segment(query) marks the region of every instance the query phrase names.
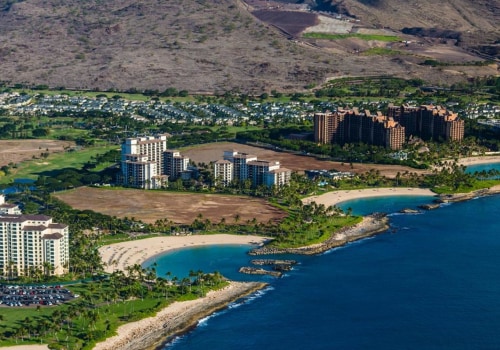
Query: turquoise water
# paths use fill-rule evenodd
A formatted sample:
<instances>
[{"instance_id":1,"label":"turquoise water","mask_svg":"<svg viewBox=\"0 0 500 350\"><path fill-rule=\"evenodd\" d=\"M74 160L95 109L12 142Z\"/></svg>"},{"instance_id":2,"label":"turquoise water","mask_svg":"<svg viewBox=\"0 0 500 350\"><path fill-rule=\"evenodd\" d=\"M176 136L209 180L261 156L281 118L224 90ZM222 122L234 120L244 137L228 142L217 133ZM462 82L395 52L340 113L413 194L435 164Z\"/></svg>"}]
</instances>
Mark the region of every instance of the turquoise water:
<instances>
[{"instance_id":1,"label":"turquoise water","mask_svg":"<svg viewBox=\"0 0 500 350\"><path fill-rule=\"evenodd\" d=\"M485 170L486 171L494 169L496 170L500 170L500 163L493 163L489 164L483 164L468 166L466 169L466 171L472 173L477 171L478 172Z\"/></svg>"},{"instance_id":2,"label":"turquoise water","mask_svg":"<svg viewBox=\"0 0 500 350\"><path fill-rule=\"evenodd\" d=\"M419 205L432 203L435 198L432 196L389 196L387 197L377 197L351 200L340 203L338 206L345 211L349 208L353 209L353 214L358 215L366 215L375 212L394 213L404 209L418 209Z\"/></svg>"},{"instance_id":3,"label":"turquoise water","mask_svg":"<svg viewBox=\"0 0 500 350\"><path fill-rule=\"evenodd\" d=\"M263 277L269 284L269 288L228 308L202 321L194 330L166 345L166 349L182 350L213 349L287 349L411 349L500 349L500 228L500 195L445 206L433 211L424 211L416 215L390 215L391 229L386 233L339 248L318 256L306 257L293 257L301 262L281 279ZM246 246L225 246L182 250L157 259L158 264L165 267L164 271L217 270L232 279L248 279L236 271L240 266L247 265L251 258L245 254ZM368 200L351 205L356 213L378 211L380 204ZM396 212L402 208L396 200L394 208L387 212Z\"/></svg>"}]
</instances>

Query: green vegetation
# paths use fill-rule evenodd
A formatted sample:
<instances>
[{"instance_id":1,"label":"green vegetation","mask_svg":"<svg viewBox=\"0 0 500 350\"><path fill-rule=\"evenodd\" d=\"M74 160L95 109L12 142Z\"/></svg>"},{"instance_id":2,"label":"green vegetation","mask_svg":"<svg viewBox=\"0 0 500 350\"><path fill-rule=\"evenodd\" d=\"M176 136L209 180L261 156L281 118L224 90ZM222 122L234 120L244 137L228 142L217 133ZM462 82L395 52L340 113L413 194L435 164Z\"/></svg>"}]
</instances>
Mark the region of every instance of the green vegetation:
<instances>
[{"instance_id":1,"label":"green vegetation","mask_svg":"<svg viewBox=\"0 0 500 350\"><path fill-rule=\"evenodd\" d=\"M11 167L8 175L0 177L0 183L7 184L11 182L16 178L28 178L36 180L41 176L50 177L54 177L59 173L65 169L74 169L77 171L83 168L85 165L90 163L102 154L117 149L117 146L103 145L105 146L98 146L83 148L77 151L72 150L68 150L64 152L51 154L46 157L45 156L20 163L14 167ZM114 163L117 159L112 159L113 163L109 160L107 163L99 162L99 170L106 166Z\"/></svg>"},{"instance_id":2,"label":"green vegetation","mask_svg":"<svg viewBox=\"0 0 500 350\"><path fill-rule=\"evenodd\" d=\"M367 34L356 33L340 34L319 33L313 32L303 34L303 37L308 38L320 39L331 40L339 40L351 38L356 38L368 41L371 40L387 42L393 42L401 40L399 37L391 35Z\"/></svg>"},{"instance_id":3,"label":"green vegetation","mask_svg":"<svg viewBox=\"0 0 500 350\"><path fill-rule=\"evenodd\" d=\"M198 271L192 271L189 275L181 279L168 273L165 277L157 277L155 267L144 269L138 265L128 267L127 274L118 271L110 275L109 278L67 287L81 296L66 304L55 307L3 308L0 320L0 346L7 346L27 344L47 343L51 349L91 349L98 342L114 334L120 325L154 315L161 309L174 301L194 299L205 295L209 290L220 289L228 284L218 272L208 274Z\"/></svg>"},{"instance_id":4,"label":"green vegetation","mask_svg":"<svg viewBox=\"0 0 500 350\"><path fill-rule=\"evenodd\" d=\"M0 111L0 137L22 139L34 137L76 141L77 148L56 154L48 154L44 149L38 158L19 164L6 165L1 168L0 184L8 184L18 177L36 179L36 190L12 195L8 199L23 205L25 213L38 213L52 216L55 221L70 225L70 271L65 280L88 278L103 273L103 264L97 250L98 246L154 235L187 230L196 233L264 234L275 239L273 244L281 248L303 246L323 242L340 229L357 223L362 219L336 208L313 204L303 205L301 198L324 191L390 186L429 187L437 193L469 192L499 184L498 172L470 174L455 162L439 163L441 157L458 157L500 148L498 134L470 120L466 122L467 139L460 143L425 142L429 152L418 152L419 145L408 145L409 161L393 160L390 150L361 144L349 145L318 145L311 140L290 140L290 133L309 133L313 130L310 120L273 119L272 123L263 119L237 120L234 126L218 125L215 118L203 126L191 121L183 123L168 122L158 123L153 119L140 122L108 112L55 112L48 116L2 117L7 111ZM227 187L211 187L213 180L209 164L199 164L200 177L184 183L180 180L170 184L169 190L184 190L247 195L269 199L270 203L286 211L288 216L280 221L261 223L255 218L241 223L238 214L228 223L225 218L216 223L198 215L190 225L178 226L166 218L149 225L133 218L119 219L87 210L75 210L52 197L50 193L79 186L112 181L118 170L109 168L119 160L118 145L126 136L168 131L174 134L169 140L169 147L182 147L213 141L238 139L263 144L280 149L313 154L320 158L343 161L349 164L360 162L410 165L416 168L434 169L426 176L410 172L398 173L394 179L385 178L376 170L339 179L319 178L312 180L294 173L290 185L279 188L251 187L248 181L233 184ZM47 342L54 348L91 348L95 342L112 334L120 324L151 315L172 301L198 297L211 288L219 288L225 285L220 275L197 272L183 279L169 276L165 278L155 276L154 269L148 270L133 265L126 276L117 271L106 279L69 287L82 298L56 308L2 309L0 321L0 345ZM47 91L43 85L38 87L36 93L78 95L139 100L166 100L233 105L253 101L267 102L310 101L318 111L326 100L342 106L353 100L369 101L389 98L399 102L409 97L420 104L432 99L441 104L455 99L465 104L477 98L499 101L500 77L480 79L431 92L422 92L423 81L379 77L375 78L348 78L332 81L312 94L296 93L285 95L275 91L254 97L238 92L227 92L220 96L186 96L185 92L169 88L163 92L149 91L142 93ZM351 34L353 35L325 38L334 40L355 36L364 40L397 41L398 37ZM369 49L365 54L393 54L385 49ZM17 281L32 283L35 279L27 277ZM384 109L388 102L379 102L377 108ZM42 279L47 282L58 279Z\"/></svg>"},{"instance_id":5,"label":"green vegetation","mask_svg":"<svg viewBox=\"0 0 500 350\"><path fill-rule=\"evenodd\" d=\"M121 98L133 101L148 101L154 98L163 101L168 101L183 102L194 101L195 97L193 95L189 95L188 91L184 90L179 91L174 88L168 88L162 92L158 90L151 90L139 91L131 88L129 91L93 91L89 90L85 91L77 90L71 90L63 88L55 89L50 89L46 86L33 87L23 86L21 83L16 86L11 88L5 88L0 90L4 92L15 92L33 94L38 94L52 96L56 95L79 96L93 98L100 97L104 97L117 99Z\"/></svg>"},{"instance_id":6,"label":"green vegetation","mask_svg":"<svg viewBox=\"0 0 500 350\"><path fill-rule=\"evenodd\" d=\"M315 96L319 98L327 96L328 97L382 97L394 99L400 97L402 93L414 93L421 86L425 83L419 79L412 79L408 80L384 76L379 77L365 78L344 78L329 81L324 87L315 91ZM389 49L373 48L373 53L376 55L378 50L384 51ZM369 54L372 49L368 50Z\"/></svg>"}]
</instances>

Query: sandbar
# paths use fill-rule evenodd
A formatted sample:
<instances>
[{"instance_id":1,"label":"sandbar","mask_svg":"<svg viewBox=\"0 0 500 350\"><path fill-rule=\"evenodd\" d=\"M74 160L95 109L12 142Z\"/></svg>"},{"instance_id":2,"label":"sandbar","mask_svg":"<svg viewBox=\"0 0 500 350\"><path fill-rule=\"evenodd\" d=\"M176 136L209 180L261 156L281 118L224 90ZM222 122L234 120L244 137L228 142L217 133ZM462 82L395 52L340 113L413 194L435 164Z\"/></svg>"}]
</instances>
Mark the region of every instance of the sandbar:
<instances>
[{"instance_id":1,"label":"sandbar","mask_svg":"<svg viewBox=\"0 0 500 350\"><path fill-rule=\"evenodd\" d=\"M99 252L105 265L105 271L111 273L116 270L120 270L125 271L125 267L137 264L141 264L153 257L171 250L209 245L263 245L269 238L260 236L246 235L216 234L212 235L197 235L165 236L155 237L124 242L107 245L99 248Z\"/></svg>"},{"instance_id":2,"label":"sandbar","mask_svg":"<svg viewBox=\"0 0 500 350\"><path fill-rule=\"evenodd\" d=\"M327 206L338 205L338 204L346 201L364 198L394 196L436 196L436 194L429 189L415 188L389 187L391 188L373 188L354 190L343 190L328 192L321 195L308 197L303 199L303 203L306 204L313 202Z\"/></svg>"}]
</instances>

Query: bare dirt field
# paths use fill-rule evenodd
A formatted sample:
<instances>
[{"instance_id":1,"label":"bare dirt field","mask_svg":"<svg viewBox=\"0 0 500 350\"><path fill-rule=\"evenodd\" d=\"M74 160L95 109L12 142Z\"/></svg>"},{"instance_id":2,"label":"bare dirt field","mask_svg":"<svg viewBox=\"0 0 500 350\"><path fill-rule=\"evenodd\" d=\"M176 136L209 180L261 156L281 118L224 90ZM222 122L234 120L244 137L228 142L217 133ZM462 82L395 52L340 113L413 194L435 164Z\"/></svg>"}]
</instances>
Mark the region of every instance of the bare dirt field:
<instances>
[{"instance_id":1,"label":"bare dirt field","mask_svg":"<svg viewBox=\"0 0 500 350\"><path fill-rule=\"evenodd\" d=\"M202 213L202 220L208 219L213 223L219 223L223 217L227 223L245 222L254 218L259 222L266 223L270 220L277 221L286 216L286 213L268 204L265 200L241 196L235 196L208 194L174 193L170 192L147 191L130 189L114 189L82 187L76 189L56 194L57 198L80 210L89 210L121 218L125 217L139 219L146 223L153 223L157 220L166 218L177 224L191 224ZM237 222L234 218L239 215Z\"/></svg>"},{"instance_id":2,"label":"bare dirt field","mask_svg":"<svg viewBox=\"0 0 500 350\"><path fill-rule=\"evenodd\" d=\"M40 157L42 153L48 152L50 153L63 152L65 148L74 146L74 142L51 140L0 140L0 166L8 165L10 162L15 164L33 158L33 156Z\"/></svg>"},{"instance_id":3,"label":"bare dirt field","mask_svg":"<svg viewBox=\"0 0 500 350\"><path fill-rule=\"evenodd\" d=\"M207 163L223 158L223 152L226 150L235 150L241 153L246 153L254 155L262 160L279 161L281 166L299 172L306 170L319 170L323 169L330 170L334 169L338 171L349 171L357 173L362 173L374 169L378 169L382 175L389 177L395 177L398 172L403 173L406 171L420 174L425 172L425 171L408 167L395 165L368 164L354 163L352 169L349 163L336 162L321 160L311 156L299 155L283 152L279 152L268 149L260 148L236 143L226 142L221 142L202 145L181 151L181 153L197 163L203 162Z\"/></svg>"},{"instance_id":4,"label":"bare dirt field","mask_svg":"<svg viewBox=\"0 0 500 350\"><path fill-rule=\"evenodd\" d=\"M317 15L309 12L291 11L267 10L260 10L252 12L255 17L262 21L270 24L295 37L297 36L308 27L315 25L319 23Z\"/></svg>"}]
</instances>

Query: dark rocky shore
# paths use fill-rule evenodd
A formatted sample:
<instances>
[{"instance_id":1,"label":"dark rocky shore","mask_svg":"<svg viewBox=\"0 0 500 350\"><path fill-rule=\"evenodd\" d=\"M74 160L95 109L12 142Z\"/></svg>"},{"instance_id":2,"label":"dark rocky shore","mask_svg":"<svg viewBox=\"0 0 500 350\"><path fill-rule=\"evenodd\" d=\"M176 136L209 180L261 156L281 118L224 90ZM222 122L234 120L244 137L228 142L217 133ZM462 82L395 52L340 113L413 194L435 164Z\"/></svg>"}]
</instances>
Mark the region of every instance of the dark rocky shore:
<instances>
[{"instance_id":1,"label":"dark rocky shore","mask_svg":"<svg viewBox=\"0 0 500 350\"><path fill-rule=\"evenodd\" d=\"M327 240L321 243L303 247L293 248L286 248L282 249L273 247L266 246L249 251L249 255L293 254L311 255L323 253L333 248L345 245L345 244L371 236L385 231L389 228L387 215L378 213L370 215L364 217L362 222L350 227L344 228L335 233Z\"/></svg>"}]
</instances>

